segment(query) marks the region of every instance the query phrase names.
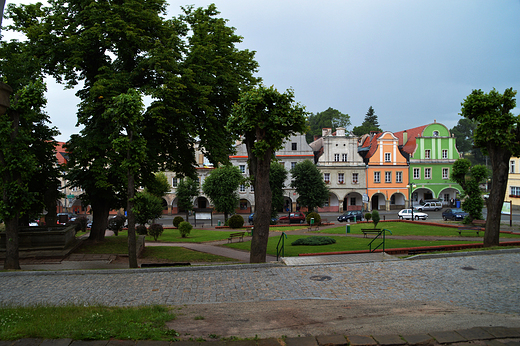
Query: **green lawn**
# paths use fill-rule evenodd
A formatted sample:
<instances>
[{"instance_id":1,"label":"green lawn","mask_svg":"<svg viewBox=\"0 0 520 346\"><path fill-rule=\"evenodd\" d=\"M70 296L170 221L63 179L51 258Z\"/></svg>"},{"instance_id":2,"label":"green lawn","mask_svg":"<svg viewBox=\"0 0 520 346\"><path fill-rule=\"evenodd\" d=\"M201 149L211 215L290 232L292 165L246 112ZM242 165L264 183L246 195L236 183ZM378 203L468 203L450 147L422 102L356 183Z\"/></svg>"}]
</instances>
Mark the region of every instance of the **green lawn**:
<instances>
[{"instance_id":1,"label":"green lawn","mask_svg":"<svg viewBox=\"0 0 520 346\"><path fill-rule=\"evenodd\" d=\"M373 239L365 238L360 238L336 236L330 236L336 240L335 244L315 246L292 246L291 243L298 239L309 237L304 235L292 235L288 234L285 244L285 257L296 256L300 254L311 253L334 252L360 250L368 250L368 244ZM387 239L385 243L385 248L399 248L425 246L429 246L455 244L480 243L482 240L470 241L424 241L401 239ZM279 236L269 238L267 253L276 257L276 247L280 238ZM249 251L251 242L240 242L224 245L233 248L240 249Z\"/></svg>"}]
</instances>

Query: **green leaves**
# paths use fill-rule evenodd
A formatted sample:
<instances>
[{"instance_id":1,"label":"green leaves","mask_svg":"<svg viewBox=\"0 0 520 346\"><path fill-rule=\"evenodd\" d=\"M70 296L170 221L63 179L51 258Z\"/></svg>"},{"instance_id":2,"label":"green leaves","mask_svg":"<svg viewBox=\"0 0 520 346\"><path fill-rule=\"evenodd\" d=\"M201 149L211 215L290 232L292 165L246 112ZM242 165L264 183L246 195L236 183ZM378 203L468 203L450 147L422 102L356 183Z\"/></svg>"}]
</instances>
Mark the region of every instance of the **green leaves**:
<instances>
[{"instance_id":1,"label":"green leaves","mask_svg":"<svg viewBox=\"0 0 520 346\"><path fill-rule=\"evenodd\" d=\"M230 165L225 165L211 171L211 173L206 177L202 186L202 190L210 199L216 211L225 213L226 214L233 214L239 202L239 197L237 192L239 185L243 183L244 179L238 167Z\"/></svg>"},{"instance_id":2,"label":"green leaves","mask_svg":"<svg viewBox=\"0 0 520 346\"><path fill-rule=\"evenodd\" d=\"M292 179L291 186L296 189L299 196L299 201L301 205L308 207L308 211L312 211L317 207L322 207L329 197L329 192L322 177L321 173L314 163L309 160L298 163L291 171Z\"/></svg>"}]
</instances>

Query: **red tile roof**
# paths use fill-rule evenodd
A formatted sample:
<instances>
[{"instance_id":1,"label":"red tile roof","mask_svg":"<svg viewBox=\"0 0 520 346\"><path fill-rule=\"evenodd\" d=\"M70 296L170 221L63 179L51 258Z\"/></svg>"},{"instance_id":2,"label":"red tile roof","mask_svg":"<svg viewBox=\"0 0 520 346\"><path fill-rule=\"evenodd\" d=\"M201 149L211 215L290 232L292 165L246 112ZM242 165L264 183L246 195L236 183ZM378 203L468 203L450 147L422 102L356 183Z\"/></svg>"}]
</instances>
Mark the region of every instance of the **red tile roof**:
<instances>
[{"instance_id":1,"label":"red tile roof","mask_svg":"<svg viewBox=\"0 0 520 346\"><path fill-rule=\"evenodd\" d=\"M403 145L403 151L404 151L410 154L414 154L416 147L416 138L422 136L424 130L429 124L414 128L401 131L397 132L394 132L394 134L399 140L399 145ZM407 134L407 139L406 143L403 143L404 133L405 131Z\"/></svg>"},{"instance_id":2,"label":"red tile roof","mask_svg":"<svg viewBox=\"0 0 520 346\"><path fill-rule=\"evenodd\" d=\"M66 164L68 159L68 154L64 148L62 147L67 143L63 142L57 142L56 149L56 156L59 164Z\"/></svg>"}]
</instances>

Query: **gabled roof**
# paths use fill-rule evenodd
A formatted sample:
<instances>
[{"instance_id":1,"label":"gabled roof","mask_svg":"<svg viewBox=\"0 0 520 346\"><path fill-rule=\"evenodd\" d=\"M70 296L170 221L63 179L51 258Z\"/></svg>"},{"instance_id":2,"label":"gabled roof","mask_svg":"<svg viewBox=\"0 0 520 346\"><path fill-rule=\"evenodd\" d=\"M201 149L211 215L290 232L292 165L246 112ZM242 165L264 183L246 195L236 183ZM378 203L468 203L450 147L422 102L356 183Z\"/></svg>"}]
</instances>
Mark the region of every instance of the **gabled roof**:
<instances>
[{"instance_id":1,"label":"gabled roof","mask_svg":"<svg viewBox=\"0 0 520 346\"><path fill-rule=\"evenodd\" d=\"M57 144L55 148L56 150L56 156L59 164L62 165L62 164L66 164L68 160L68 154L64 148L62 147L67 143L63 142L57 142Z\"/></svg>"},{"instance_id":2,"label":"gabled roof","mask_svg":"<svg viewBox=\"0 0 520 346\"><path fill-rule=\"evenodd\" d=\"M397 132L394 132L394 134L399 140L399 145L402 145L403 151L409 154L413 154L416 148L416 138L422 136L424 129L430 124L425 125L405 130ZM406 143L403 143L405 131L407 134L407 138Z\"/></svg>"}]
</instances>

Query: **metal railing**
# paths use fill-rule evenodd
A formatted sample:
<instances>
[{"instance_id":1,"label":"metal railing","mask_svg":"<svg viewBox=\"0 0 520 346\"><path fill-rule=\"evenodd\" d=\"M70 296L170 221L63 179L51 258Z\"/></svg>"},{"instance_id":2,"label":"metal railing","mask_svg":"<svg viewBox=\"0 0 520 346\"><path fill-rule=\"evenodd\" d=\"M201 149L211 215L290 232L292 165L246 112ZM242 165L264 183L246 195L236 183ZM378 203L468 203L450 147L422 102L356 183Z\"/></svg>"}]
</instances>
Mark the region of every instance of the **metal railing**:
<instances>
[{"instance_id":1,"label":"metal railing","mask_svg":"<svg viewBox=\"0 0 520 346\"><path fill-rule=\"evenodd\" d=\"M382 229L372 240L368 245L369 247L369 252L373 252L381 246L382 246L382 250L384 253L385 249L385 236L386 232L392 233L391 231L386 229ZM373 250L372 248L372 243L374 243L382 234L382 242L377 245Z\"/></svg>"},{"instance_id":2,"label":"metal railing","mask_svg":"<svg viewBox=\"0 0 520 346\"><path fill-rule=\"evenodd\" d=\"M287 239L287 236L285 232L282 232L281 236L280 237L276 248L277 256L277 261L278 261L280 253L282 254L282 257L285 257L285 251L284 253L285 243L285 239ZM281 247L280 247L280 243L281 243ZM279 246L280 248L279 250Z\"/></svg>"}]
</instances>

